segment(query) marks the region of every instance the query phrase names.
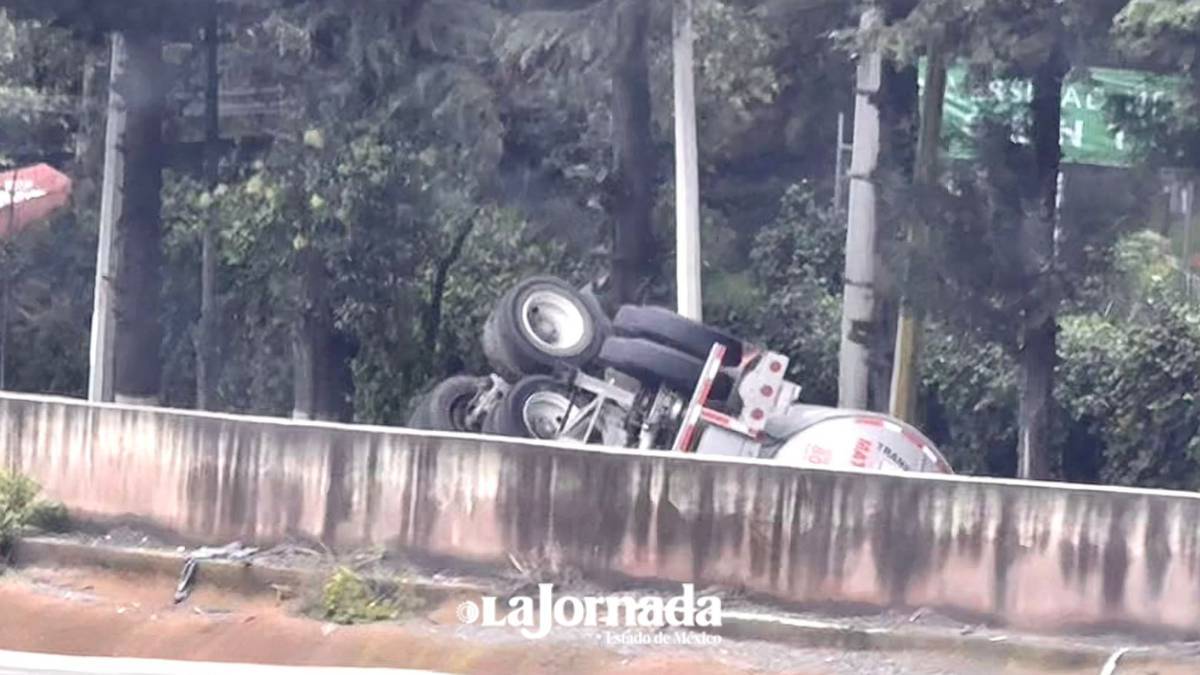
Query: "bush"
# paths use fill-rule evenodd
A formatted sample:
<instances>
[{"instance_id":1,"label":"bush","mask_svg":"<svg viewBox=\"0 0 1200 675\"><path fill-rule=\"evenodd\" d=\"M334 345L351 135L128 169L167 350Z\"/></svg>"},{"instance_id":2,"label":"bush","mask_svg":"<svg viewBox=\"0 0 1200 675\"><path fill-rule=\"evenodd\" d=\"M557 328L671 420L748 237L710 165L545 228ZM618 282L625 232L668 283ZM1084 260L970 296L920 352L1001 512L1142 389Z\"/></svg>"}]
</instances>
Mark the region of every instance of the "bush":
<instances>
[{"instance_id":1,"label":"bush","mask_svg":"<svg viewBox=\"0 0 1200 675\"><path fill-rule=\"evenodd\" d=\"M326 582L323 588L321 603L322 618L341 624L352 624L394 620L418 609L424 604L421 599L411 594L401 593L402 586L395 584L381 585L367 580L347 567L340 567Z\"/></svg>"},{"instance_id":2,"label":"bush","mask_svg":"<svg viewBox=\"0 0 1200 675\"><path fill-rule=\"evenodd\" d=\"M752 267L747 278L732 278L714 288L726 302L705 311L711 322L728 329L731 333L755 340L791 358L788 377L803 387L802 398L807 403L833 405L837 399L837 363L840 334L842 255L845 231L832 212L818 205L810 189L802 184L790 187L782 199L777 217L756 236L750 255Z\"/></svg>"},{"instance_id":3,"label":"bush","mask_svg":"<svg viewBox=\"0 0 1200 675\"><path fill-rule=\"evenodd\" d=\"M1016 422L1018 397L1015 364L1009 354L999 346L972 335L957 333L942 325L932 324L927 327L924 352L922 401L925 410L923 430L937 444L957 471L977 475L1012 476L1016 469Z\"/></svg>"},{"instance_id":4,"label":"bush","mask_svg":"<svg viewBox=\"0 0 1200 675\"><path fill-rule=\"evenodd\" d=\"M31 506L27 521L28 526L45 532L60 533L68 531L71 527L70 517L65 505L60 502L54 501L39 500Z\"/></svg>"},{"instance_id":5,"label":"bush","mask_svg":"<svg viewBox=\"0 0 1200 675\"><path fill-rule=\"evenodd\" d=\"M1059 396L1071 425L1079 428L1076 437L1091 447L1067 448L1070 457L1097 465L1093 479L1112 484L1183 489L1200 489L1200 318L1179 307L1163 307L1135 322L1116 321L1097 315L1073 316L1063 320Z\"/></svg>"},{"instance_id":6,"label":"bush","mask_svg":"<svg viewBox=\"0 0 1200 675\"><path fill-rule=\"evenodd\" d=\"M1134 320L1091 313L1063 316L1061 323L1055 397L1054 464L1060 477L1069 481L1180 489L1200 490L1200 319L1177 306L1143 307ZM1015 363L1006 351L973 336L953 335L937 325L930 327L926 343L923 398L926 414L923 428L962 473L1014 476L1018 398Z\"/></svg>"},{"instance_id":7,"label":"bush","mask_svg":"<svg viewBox=\"0 0 1200 675\"><path fill-rule=\"evenodd\" d=\"M35 500L40 489L36 482L22 475L9 472L0 472L0 554L7 553L17 535L29 525L30 517L34 510Z\"/></svg>"}]
</instances>

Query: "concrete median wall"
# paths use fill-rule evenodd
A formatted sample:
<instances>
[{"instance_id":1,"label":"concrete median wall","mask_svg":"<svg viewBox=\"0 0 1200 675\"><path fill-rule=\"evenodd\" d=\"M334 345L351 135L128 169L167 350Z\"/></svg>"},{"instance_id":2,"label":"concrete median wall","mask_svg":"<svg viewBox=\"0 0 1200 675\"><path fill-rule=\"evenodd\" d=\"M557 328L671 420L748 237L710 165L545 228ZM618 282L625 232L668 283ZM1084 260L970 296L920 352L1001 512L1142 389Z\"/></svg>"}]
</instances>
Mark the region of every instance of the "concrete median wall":
<instances>
[{"instance_id":1,"label":"concrete median wall","mask_svg":"<svg viewBox=\"0 0 1200 675\"><path fill-rule=\"evenodd\" d=\"M184 539L217 544L236 539L264 544L299 535L344 548L377 544L409 554L505 565L509 553L544 555L594 574L727 585L803 606L930 607L1042 631L1129 627L1160 635L1200 635L1200 495L947 477L905 476L798 469L747 461L716 461L678 455L589 449L465 436L96 405L60 399L0 395L0 466L28 473L80 517L102 521L129 519L173 532Z\"/></svg>"}]
</instances>

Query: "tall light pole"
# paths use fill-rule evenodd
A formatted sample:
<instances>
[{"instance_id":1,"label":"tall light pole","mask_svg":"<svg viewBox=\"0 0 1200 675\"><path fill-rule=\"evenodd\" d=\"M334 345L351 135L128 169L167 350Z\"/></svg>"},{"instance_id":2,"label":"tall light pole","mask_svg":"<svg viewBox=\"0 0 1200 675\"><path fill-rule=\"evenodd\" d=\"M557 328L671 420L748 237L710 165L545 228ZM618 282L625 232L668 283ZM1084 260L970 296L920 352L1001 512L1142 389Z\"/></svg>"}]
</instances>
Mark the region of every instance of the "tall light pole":
<instances>
[{"instance_id":1,"label":"tall light pole","mask_svg":"<svg viewBox=\"0 0 1200 675\"><path fill-rule=\"evenodd\" d=\"M90 365L88 399L93 402L113 401L113 308L115 265L113 258L115 228L122 210L122 188L124 173L124 156L120 149L126 128L126 106L116 84L123 78L127 56L125 38L119 33L114 33L111 40L112 52L107 110L103 176L92 324L90 340Z\"/></svg>"},{"instance_id":2,"label":"tall light pole","mask_svg":"<svg viewBox=\"0 0 1200 675\"><path fill-rule=\"evenodd\" d=\"M694 80L693 27L693 0L676 0L673 10L674 109L675 151L676 229L676 265L678 312L685 317L698 321L702 320L698 158Z\"/></svg>"}]
</instances>

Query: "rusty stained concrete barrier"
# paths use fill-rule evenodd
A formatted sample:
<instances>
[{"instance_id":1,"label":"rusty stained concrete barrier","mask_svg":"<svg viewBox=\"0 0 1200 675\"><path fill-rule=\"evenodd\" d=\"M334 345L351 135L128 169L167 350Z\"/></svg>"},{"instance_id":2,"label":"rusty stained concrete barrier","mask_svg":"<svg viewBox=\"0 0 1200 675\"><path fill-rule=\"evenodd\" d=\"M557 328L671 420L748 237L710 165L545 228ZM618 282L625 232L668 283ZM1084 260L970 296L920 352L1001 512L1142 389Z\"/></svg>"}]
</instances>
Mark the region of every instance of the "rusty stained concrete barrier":
<instances>
[{"instance_id":1,"label":"rusty stained concrete barrier","mask_svg":"<svg viewBox=\"0 0 1200 675\"><path fill-rule=\"evenodd\" d=\"M538 442L92 404L70 400L0 394L0 465L28 473L80 517L102 521L134 520L198 542L221 543L236 539L265 545L296 535L342 548L379 544L407 554L504 565L509 552L549 556L593 574L735 586L792 605L894 608L929 607L1043 632L1119 628L1166 636L1200 635L1200 495L939 476L904 476L785 467L757 461L716 460L660 453L573 447Z\"/></svg>"}]
</instances>

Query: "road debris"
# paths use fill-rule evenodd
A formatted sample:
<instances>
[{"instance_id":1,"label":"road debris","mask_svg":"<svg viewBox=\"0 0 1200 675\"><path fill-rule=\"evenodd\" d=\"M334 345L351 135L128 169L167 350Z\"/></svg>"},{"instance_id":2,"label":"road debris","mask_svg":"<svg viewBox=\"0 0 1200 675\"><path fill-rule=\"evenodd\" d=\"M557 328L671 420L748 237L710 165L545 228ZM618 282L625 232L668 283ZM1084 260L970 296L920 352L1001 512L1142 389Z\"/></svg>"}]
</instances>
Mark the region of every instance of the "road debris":
<instances>
[{"instance_id":1,"label":"road debris","mask_svg":"<svg viewBox=\"0 0 1200 675\"><path fill-rule=\"evenodd\" d=\"M174 603L179 604L189 597L195 585L198 569L199 561L206 560L228 560L249 565L253 557L260 551L256 547L244 547L241 542L236 541L221 547L201 547L192 552L184 563L174 597Z\"/></svg>"},{"instance_id":2,"label":"road debris","mask_svg":"<svg viewBox=\"0 0 1200 675\"><path fill-rule=\"evenodd\" d=\"M1100 675L1114 675L1117 671L1118 662L1123 655L1131 651L1131 647L1122 647L1111 654L1100 672Z\"/></svg>"},{"instance_id":3,"label":"road debris","mask_svg":"<svg viewBox=\"0 0 1200 675\"><path fill-rule=\"evenodd\" d=\"M174 603L179 604L185 600L190 596L195 581L198 564L194 558L188 558L185 562L174 596Z\"/></svg>"}]
</instances>

